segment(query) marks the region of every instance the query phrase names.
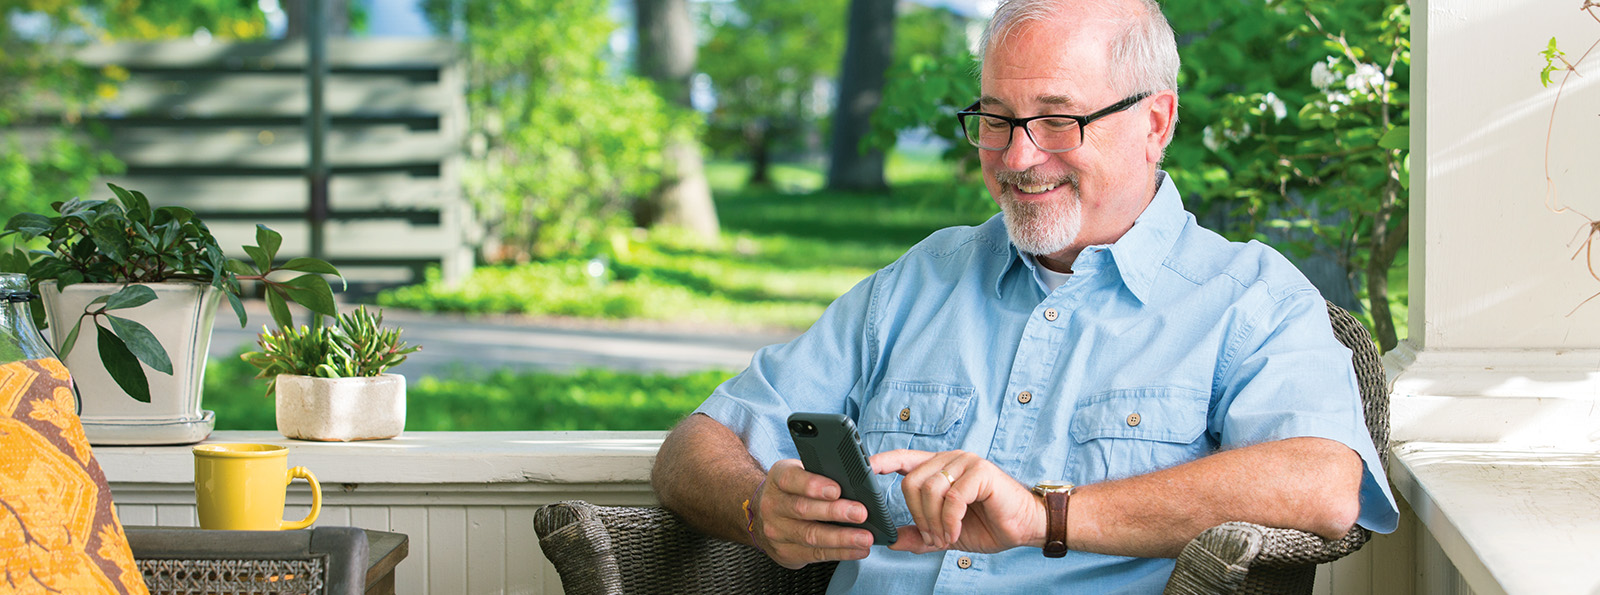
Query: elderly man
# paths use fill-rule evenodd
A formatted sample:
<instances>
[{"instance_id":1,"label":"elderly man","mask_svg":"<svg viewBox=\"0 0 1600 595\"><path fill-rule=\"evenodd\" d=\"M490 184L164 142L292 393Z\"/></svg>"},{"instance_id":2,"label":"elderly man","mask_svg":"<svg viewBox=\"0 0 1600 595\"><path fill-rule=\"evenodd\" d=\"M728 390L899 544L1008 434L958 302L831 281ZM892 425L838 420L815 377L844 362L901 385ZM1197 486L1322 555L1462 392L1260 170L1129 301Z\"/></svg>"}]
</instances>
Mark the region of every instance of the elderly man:
<instances>
[{"instance_id":1,"label":"elderly man","mask_svg":"<svg viewBox=\"0 0 1600 595\"><path fill-rule=\"evenodd\" d=\"M1230 243L1197 225L1159 165L1177 119L1177 58L1173 33L1153 0L1014 0L1001 5L984 36L980 99L959 116L970 141L979 147L986 185L1004 213L979 226L940 230L839 298L810 330L790 343L762 349L746 371L721 387L663 443L652 479L661 501L707 533L755 545L786 567L842 559L830 592L891 593L1023 592L1028 587L1057 586L1084 593L1160 591L1182 546L1205 529L1230 520L1301 529L1334 540L1355 525L1391 532L1398 514L1365 426L1348 352L1333 337L1321 296L1283 257L1263 245ZM876 472L897 474L888 501L900 538L892 547L873 547L869 532L826 522L863 522L865 506L839 497L839 485L799 466L784 421L794 411L843 413L856 420Z\"/></svg>"}]
</instances>

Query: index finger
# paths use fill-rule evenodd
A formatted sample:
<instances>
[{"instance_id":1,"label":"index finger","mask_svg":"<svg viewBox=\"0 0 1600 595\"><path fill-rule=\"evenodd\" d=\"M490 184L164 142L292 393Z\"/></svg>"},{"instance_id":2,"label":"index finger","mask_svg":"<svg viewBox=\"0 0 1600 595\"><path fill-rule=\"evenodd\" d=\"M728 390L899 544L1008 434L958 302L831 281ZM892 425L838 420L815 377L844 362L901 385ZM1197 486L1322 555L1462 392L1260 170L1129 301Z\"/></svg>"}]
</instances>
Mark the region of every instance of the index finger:
<instances>
[{"instance_id":1,"label":"index finger","mask_svg":"<svg viewBox=\"0 0 1600 595\"><path fill-rule=\"evenodd\" d=\"M795 459L787 459L775 463L769 472L769 480L782 491L814 499L832 501L841 497L841 488L838 483L822 475L809 472Z\"/></svg>"},{"instance_id":2,"label":"index finger","mask_svg":"<svg viewBox=\"0 0 1600 595\"><path fill-rule=\"evenodd\" d=\"M938 454L933 452L907 449L898 449L879 453L870 457L869 462L873 470L877 474L899 473L903 475L923 464Z\"/></svg>"}]
</instances>

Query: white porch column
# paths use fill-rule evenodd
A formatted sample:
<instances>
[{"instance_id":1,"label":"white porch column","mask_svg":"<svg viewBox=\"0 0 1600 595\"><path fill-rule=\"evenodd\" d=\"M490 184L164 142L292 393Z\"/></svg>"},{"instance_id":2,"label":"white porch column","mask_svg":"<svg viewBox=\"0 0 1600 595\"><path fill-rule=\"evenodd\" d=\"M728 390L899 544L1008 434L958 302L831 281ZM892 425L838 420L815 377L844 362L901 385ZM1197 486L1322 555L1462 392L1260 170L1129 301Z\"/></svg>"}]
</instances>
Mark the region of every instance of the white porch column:
<instances>
[{"instance_id":1,"label":"white porch column","mask_svg":"<svg viewBox=\"0 0 1600 595\"><path fill-rule=\"evenodd\" d=\"M1600 282L1590 277L1582 256L1572 261L1585 235L1578 233L1586 220L1574 214L1555 214L1545 207L1544 144L1556 87L1541 88L1538 78L1543 62L1537 53L1553 35L1574 62L1600 35L1600 24L1579 10L1580 0L1422 0L1413 3L1411 288L1409 340L1386 357L1395 391L1394 439L1469 442L1504 441L1552 445L1589 444L1600 430L1595 403L1600 381L1600 298L1568 315L1584 299L1600 291ZM1551 168L1561 202L1600 218L1600 54L1598 50L1565 88L1551 146Z\"/></svg>"}]
</instances>

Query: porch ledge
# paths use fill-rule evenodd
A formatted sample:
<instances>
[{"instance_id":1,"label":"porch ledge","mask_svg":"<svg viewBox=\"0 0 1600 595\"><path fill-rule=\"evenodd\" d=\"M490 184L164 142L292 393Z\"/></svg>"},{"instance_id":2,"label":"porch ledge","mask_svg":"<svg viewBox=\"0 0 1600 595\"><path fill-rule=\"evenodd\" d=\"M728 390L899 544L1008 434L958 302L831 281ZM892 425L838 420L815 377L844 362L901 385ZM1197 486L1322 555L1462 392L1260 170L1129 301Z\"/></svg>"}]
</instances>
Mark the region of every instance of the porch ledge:
<instances>
[{"instance_id":1,"label":"porch ledge","mask_svg":"<svg viewBox=\"0 0 1600 595\"><path fill-rule=\"evenodd\" d=\"M1600 457L1600 452L1515 445L1413 442L1394 447L1389 477L1476 594L1562 594L1591 595L1600 585L1593 569L1600 567Z\"/></svg>"},{"instance_id":2,"label":"porch ledge","mask_svg":"<svg viewBox=\"0 0 1600 595\"><path fill-rule=\"evenodd\" d=\"M277 444L289 447L289 465L309 467L323 484L411 484L616 484L647 485L654 458L666 431L471 432L408 432L394 439L343 443L311 442L287 439L275 431L216 431L204 443L247 442ZM94 451L110 484L193 484L192 445L175 446L95 446Z\"/></svg>"}]
</instances>

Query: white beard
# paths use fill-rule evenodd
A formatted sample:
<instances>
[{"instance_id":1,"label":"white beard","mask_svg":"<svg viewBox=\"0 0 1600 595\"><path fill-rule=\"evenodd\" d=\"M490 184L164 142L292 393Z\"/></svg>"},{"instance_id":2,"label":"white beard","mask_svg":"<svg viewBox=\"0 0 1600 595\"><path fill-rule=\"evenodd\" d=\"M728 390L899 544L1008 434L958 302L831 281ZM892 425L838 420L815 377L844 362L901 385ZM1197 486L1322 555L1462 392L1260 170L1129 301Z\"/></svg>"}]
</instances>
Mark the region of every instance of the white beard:
<instances>
[{"instance_id":1,"label":"white beard","mask_svg":"<svg viewBox=\"0 0 1600 595\"><path fill-rule=\"evenodd\" d=\"M1064 250L1074 242L1081 229L1081 199L1078 193L1078 180L1070 176L1060 184L1070 189L1071 195L1066 201L1036 202L1024 202L1016 200L1009 191L1003 193L1000 202L1003 214L1003 219L1010 241L1022 252L1035 255L1050 255ZM1033 180L1025 173L1021 175L999 176L1002 181L1012 183L1028 183Z\"/></svg>"}]
</instances>

